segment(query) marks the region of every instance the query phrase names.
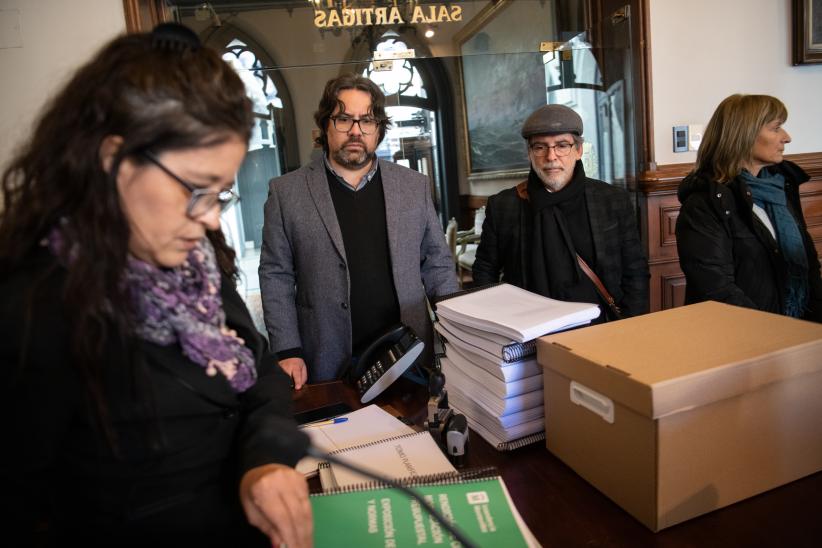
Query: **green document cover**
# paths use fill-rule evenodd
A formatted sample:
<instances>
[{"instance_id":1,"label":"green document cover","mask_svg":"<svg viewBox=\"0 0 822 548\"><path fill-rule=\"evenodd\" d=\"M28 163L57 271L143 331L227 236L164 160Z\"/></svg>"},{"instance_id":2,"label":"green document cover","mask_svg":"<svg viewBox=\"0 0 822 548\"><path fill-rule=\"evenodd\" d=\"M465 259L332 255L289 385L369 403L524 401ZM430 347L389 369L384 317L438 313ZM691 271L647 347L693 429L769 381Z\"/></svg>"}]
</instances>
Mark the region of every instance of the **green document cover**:
<instances>
[{"instance_id":1,"label":"green document cover","mask_svg":"<svg viewBox=\"0 0 822 548\"><path fill-rule=\"evenodd\" d=\"M314 544L316 548L347 546L367 547L452 546L453 539L419 503L400 491L391 487L332 494L311 495L311 501L314 518ZM493 478L444 484L411 487L479 547L523 547L528 546L500 477Z\"/></svg>"}]
</instances>

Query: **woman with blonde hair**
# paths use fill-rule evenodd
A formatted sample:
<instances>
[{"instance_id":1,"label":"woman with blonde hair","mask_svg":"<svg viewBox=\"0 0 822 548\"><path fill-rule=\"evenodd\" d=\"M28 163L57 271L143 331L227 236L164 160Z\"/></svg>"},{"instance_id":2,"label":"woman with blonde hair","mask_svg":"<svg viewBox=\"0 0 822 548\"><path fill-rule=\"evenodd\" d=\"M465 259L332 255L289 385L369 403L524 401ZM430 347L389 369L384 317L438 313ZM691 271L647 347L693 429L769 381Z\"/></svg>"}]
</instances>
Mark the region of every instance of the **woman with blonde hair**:
<instances>
[{"instance_id":1,"label":"woman with blonde hair","mask_svg":"<svg viewBox=\"0 0 822 548\"><path fill-rule=\"evenodd\" d=\"M682 205L677 222L676 231L680 263L686 278L686 304L711 300L822 322L822 285L818 256L802 213L798 187L810 178L797 164L783 159L784 147L792 140L783 127L787 117L787 109L779 99L765 95L747 95L735 94L722 101L709 121L697 155L696 167L681 183L677 194Z\"/></svg>"}]
</instances>

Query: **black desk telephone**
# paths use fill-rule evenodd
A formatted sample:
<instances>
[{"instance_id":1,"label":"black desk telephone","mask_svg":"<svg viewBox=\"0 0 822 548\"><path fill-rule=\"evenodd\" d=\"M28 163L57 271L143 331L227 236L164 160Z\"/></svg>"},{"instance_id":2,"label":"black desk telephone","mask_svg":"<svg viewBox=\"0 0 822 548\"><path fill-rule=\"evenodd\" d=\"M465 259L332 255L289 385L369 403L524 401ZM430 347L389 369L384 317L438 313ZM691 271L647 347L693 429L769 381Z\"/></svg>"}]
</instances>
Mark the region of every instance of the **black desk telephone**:
<instances>
[{"instance_id":1,"label":"black desk telephone","mask_svg":"<svg viewBox=\"0 0 822 548\"><path fill-rule=\"evenodd\" d=\"M424 344L414 333L410 328L403 324L399 324L391 329L371 344L362 354L356 365L349 369L348 379L358 388L361 403L367 403L380 394L405 372L415 362L422 352Z\"/></svg>"}]
</instances>

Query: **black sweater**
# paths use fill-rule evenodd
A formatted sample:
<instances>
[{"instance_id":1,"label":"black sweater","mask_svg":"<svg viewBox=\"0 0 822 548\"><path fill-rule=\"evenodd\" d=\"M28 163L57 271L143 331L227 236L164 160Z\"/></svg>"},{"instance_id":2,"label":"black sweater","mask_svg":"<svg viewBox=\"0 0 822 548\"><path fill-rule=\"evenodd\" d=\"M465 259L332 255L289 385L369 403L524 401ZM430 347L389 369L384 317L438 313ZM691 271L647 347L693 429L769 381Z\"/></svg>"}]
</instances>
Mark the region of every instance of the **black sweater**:
<instances>
[{"instance_id":1,"label":"black sweater","mask_svg":"<svg viewBox=\"0 0 822 548\"><path fill-rule=\"evenodd\" d=\"M374 340L389 328L400 321L400 311L393 279L388 240L383 187L379 169L365 187L357 191L345 188L332 172L326 170L332 199L341 231L346 255L349 274L353 356L357 356Z\"/></svg>"}]
</instances>

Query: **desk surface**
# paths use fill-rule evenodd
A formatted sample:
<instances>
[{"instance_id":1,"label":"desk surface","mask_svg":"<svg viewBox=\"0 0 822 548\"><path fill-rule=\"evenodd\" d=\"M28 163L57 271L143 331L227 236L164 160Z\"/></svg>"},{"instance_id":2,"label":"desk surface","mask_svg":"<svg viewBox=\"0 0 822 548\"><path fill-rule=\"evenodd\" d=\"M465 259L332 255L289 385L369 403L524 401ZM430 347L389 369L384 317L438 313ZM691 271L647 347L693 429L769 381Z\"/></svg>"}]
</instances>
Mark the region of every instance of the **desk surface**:
<instances>
[{"instance_id":1,"label":"desk surface","mask_svg":"<svg viewBox=\"0 0 822 548\"><path fill-rule=\"evenodd\" d=\"M499 452L472 431L465 466L470 467L493 465L498 468L521 515L539 542L546 547L729 547L746 546L822 547L822 472L813 475L656 533L650 531L549 452L543 442L508 452ZM352 389L338 382L310 385L294 395L297 412L332 403L345 402L355 408L360 406ZM407 418L420 425L425 418L425 403L427 395L422 387L396 384L374 402L393 407Z\"/></svg>"}]
</instances>

